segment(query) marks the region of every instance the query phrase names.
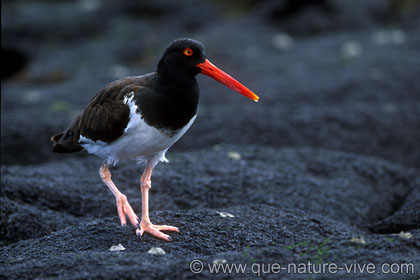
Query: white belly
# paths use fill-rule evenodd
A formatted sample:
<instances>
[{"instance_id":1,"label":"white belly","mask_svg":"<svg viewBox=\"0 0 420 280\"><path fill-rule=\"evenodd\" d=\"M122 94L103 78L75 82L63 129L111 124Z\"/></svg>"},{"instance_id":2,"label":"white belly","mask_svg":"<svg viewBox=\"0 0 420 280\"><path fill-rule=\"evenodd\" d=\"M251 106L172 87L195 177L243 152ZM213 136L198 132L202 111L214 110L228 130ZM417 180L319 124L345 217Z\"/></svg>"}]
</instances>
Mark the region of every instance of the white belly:
<instances>
[{"instance_id":1,"label":"white belly","mask_svg":"<svg viewBox=\"0 0 420 280\"><path fill-rule=\"evenodd\" d=\"M93 141L81 135L80 142L87 143L80 145L89 152L107 160L108 164L113 165L117 164L121 160L128 160L126 159L140 161L158 156L161 161L166 161L165 154L168 149L190 128L196 117L196 115L191 119L187 125L175 133L168 131L163 131L147 124L136 111L137 110L137 106L131 97L125 99L126 104L130 106L130 120L122 136L116 140L109 144L101 141Z\"/></svg>"}]
</instances>

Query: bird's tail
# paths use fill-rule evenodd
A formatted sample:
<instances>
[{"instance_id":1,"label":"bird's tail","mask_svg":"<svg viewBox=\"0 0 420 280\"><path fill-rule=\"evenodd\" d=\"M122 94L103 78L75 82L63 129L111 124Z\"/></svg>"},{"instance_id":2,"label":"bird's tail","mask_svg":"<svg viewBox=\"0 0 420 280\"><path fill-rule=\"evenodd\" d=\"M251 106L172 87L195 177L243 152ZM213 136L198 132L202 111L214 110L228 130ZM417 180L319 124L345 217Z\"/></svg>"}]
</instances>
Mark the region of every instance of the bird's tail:
<instances>
[{"instance_id":1,"label":"bird's tail","mask_svg":"<svg viewBox=\"0 0 420 280\"><path fill-rule=\"evenodd\" d=\"M82 146L81 146L75 141L74 136L70 129L68 129L63 133L57 134L51 137L51 140L53 144L52 148L52 152L57 153L71 153L78 152L84 149L83 148Z\"/></svg>"}]
</instances>

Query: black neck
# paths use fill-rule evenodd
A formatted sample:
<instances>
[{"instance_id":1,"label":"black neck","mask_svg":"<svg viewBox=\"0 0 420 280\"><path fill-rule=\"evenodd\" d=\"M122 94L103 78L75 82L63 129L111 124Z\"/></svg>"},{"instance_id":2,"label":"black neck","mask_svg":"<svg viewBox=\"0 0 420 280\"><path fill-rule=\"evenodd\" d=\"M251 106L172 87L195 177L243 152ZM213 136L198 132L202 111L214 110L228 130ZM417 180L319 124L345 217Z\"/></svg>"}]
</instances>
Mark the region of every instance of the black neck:
<instances>
[{"instance_id":1,"label":"black neck","mask_svg":"<svg viewBox=\"0 0 420 280\"><path fill-rule=\"evenodd\" d=\"M185 73L180 73L176 74L171 72L161 71L157 70L156 85L160 93L167 95L175 96L184 100L188 99L195 103L198 103L199 93L199 87L195 75L185 75Z\"/></svg>"},{"instance_id":2,"label":"black neck","mask_svg":"<svg viewBox=\"0 0 420 280\"><path fill-rule=\"evenodd\" d=\"M143 117L148 124L159 128L166 128L172 130L179 130L185 126L197 112L199 97L199 89L198 84L194 76L185 78L185 75L183 78L165 75L160 72L156 72L152 87L155 94L139 95L138 105Z\"/></svg>"}]
</instances>

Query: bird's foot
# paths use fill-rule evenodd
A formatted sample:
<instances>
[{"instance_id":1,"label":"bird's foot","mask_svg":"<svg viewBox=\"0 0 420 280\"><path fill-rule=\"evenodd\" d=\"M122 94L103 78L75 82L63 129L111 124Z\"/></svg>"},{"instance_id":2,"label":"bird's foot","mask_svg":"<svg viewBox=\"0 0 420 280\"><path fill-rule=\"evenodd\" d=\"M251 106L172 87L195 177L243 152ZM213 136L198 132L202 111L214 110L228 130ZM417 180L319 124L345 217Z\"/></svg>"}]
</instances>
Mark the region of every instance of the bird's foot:
<instances>
[{"instance_id":1,"label":"bird's foot","mask_svg":"<svg viewBox=\"0 0 420 280\"><path fill-rule=\"evenodd\" d=\"M146 232L157 238L163 239L167 241L172 241L172 238L168 235L161 232L162 231L170 231L179 232L178 228L176 227L165 225L156 225L149 223L151 222L145 223L147 222L141 222L139 226L139 228L137 228L136 233L138 236L142 236L144 232Z\"/></svg>"},{"instance_id":2,"label":"bird's foot","mask_svg":"<svg viewBox=\"0 0 420 280\"><path fill-rule=\"evenodd\" d=\"M128 217L130 221L133 226L137 227L138 223L138 217L134 212L127 199L125 195L121 195L117 197L116 201L117 205L118 213L121 223L122 226L126 226L126 216Z\"/></svg>"}]
</instances>

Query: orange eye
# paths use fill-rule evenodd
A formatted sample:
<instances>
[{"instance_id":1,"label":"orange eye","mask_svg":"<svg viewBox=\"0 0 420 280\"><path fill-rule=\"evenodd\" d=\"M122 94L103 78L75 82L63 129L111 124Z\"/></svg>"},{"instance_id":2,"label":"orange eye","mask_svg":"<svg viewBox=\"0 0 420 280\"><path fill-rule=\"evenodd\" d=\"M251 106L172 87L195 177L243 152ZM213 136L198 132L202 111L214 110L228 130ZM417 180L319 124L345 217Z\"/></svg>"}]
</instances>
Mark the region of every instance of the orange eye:
<instances>
[{"instance_id":1,"label":"orange eye","mask_svg":"<svg viewBox=\"0 0 420 280\"><path fill-rule=\"evenodd\" d=\"M185 54L183 55L190 56L194 53L193 52L190 48L185 48L187 49L184 49L183 53Z\"/></svg>"}]
</instances>

